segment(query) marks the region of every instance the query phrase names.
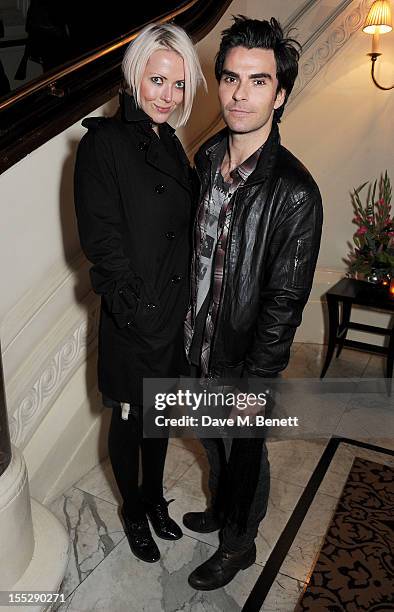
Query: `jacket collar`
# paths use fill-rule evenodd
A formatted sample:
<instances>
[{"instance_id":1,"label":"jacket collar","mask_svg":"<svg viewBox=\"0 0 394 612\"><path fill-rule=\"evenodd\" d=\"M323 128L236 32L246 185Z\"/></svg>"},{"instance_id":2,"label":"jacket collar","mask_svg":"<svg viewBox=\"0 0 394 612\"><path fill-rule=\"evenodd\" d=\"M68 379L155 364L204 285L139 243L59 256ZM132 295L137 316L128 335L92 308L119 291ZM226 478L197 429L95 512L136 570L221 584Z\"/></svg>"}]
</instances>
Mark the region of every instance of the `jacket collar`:
<instances>
[{"instance_id":1,"label":"jacket collar","mask_svg":"<svg viewBox=\"0 0 394 612\"><path fill-rule=\"evenodd\" d=\"M267 140L263 147L255 169L248 178L245 183L246 186L257 183L263 182L271 172L276 162L280 141L278 125L274 122L271 131ZM210 163L210 159L215 153L223 141L228 138L228 128L226 127L219 132L208 141L200 150L196 156L195 162L200 172L205 172Z\"/></svg>"},{"instance_id":2,"label":"jacket collar","mask_svg":"<svg viewBox=\"0 0 394 612\"><path fill-rule=\"evenodd\" d=\"M144 122L150 125L152 122L151 118L139 107L137 105L134 97L122 90L119 95L119 100L122 116L123 121L126 123ZM175 128L166 123L159 125L159 131L165 130L171 135L175 132Z\"/></svg>"}]
</instances>

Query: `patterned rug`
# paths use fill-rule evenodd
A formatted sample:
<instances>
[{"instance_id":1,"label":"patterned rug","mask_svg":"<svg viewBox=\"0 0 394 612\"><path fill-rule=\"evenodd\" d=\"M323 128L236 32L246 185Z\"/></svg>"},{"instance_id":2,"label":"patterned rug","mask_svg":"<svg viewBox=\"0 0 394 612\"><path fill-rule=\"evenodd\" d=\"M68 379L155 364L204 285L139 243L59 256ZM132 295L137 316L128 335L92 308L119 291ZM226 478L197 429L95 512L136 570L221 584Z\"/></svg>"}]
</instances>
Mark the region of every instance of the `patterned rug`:
<instances>
[{"instance_id":1,"label":"patterned rug","mask_svg":"<svg viewBox=\"0 0 394 612\"><path fill-rule=\"evenodd\" d=\"M394 471L391 467L356 457L354 461L309 581L296 607L295 612L307 611L352 612L386 612L394 609Z\"/></svg>"}]
</instances>

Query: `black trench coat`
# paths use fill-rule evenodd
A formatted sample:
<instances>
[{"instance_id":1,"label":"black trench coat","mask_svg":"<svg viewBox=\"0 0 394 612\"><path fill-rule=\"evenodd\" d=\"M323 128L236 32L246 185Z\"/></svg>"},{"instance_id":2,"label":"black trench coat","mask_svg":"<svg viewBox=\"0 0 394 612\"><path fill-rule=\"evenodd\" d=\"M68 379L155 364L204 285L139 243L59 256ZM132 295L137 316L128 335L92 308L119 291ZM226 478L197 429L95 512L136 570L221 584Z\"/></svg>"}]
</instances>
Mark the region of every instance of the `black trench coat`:
<instances>
[{"instance_id":1,"label":"black trench coat","mask_svg":"<svg viewBox=\"0 0 394 612\"><path fill-rule=\"evenodd\" d=\"M152 130L149 117L135 106L133 98L124 95L122 118L89 118L81 123L89 129L80 142L75 168L75 200L78 225L82 249L93 265L90 272L93 289L102 297L99 337L98 376L99 389L104 395L118 401L142 405L142 377L176 377L187 368L183 344L183 324L189 297L190 230L192 213L192 171L181 144L168 124L159 127L160 139Z\"/></svg>"}]
</instances>

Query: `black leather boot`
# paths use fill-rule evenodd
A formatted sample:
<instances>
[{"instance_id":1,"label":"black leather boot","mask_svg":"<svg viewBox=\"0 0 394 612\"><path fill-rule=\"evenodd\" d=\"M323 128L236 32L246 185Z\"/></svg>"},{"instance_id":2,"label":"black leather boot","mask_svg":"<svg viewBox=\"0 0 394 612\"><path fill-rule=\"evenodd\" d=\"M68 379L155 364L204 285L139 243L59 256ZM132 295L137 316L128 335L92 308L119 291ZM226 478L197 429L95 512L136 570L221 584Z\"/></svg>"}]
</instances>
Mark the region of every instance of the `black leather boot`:
<instances>
[{"instance_id":1,"label":"black leather boot","mask_svg":"<svg viewBox=\"0 0 394 612\"><path fill-rule=\"evenodd\" d=\"M126 515L122 507L121 513L126 535L131 549L135 556L143 561L151 563L158 561L160 558L160 552L152 536L147 519L145 516L138 520L133 520Z\"/></svg>"},{"instance_id":2,"label":"black leather boot","mask_svg":"<svg viewBox=\"0 0 394 612\"><path fill-rule=\"evenodd\" d=\"M155 504L147 502L145 504L146 513L157 536L163 539L170 540L178 540L183 536L183 532L176 522L169 516L168 509L169 503L174 500L167 501L163 498L162 500Z\"/></svg>"},{"instance_id":3,"label":"black leather boot","mask_svg":"<svg viewBox=\"0 0 394 612\"><path fill-rule=\"evenodd\" d=\"M208 508L203 512L190 512L186 513L183 517L183 524L189 529L196 532L201 533L208 533L213 532L221 528L221 522L218 516L213 512L212 508Z\"/></svg>"},{"instance_id":4,"label":"black leather boot","mask_svg":"<svg viewBox=\"0 0 394 612\"><path fill-rule=\"evenodd\" d=\"M212 590L220 588L228 584L234 578L238 571L246 569L252 565L256 559L256 548L254 543L251 548L240 552L227 552L221 545L211 558L194 570L190 575L188 579L190 586L197 590Z\"/></svg>"}]
</instances>

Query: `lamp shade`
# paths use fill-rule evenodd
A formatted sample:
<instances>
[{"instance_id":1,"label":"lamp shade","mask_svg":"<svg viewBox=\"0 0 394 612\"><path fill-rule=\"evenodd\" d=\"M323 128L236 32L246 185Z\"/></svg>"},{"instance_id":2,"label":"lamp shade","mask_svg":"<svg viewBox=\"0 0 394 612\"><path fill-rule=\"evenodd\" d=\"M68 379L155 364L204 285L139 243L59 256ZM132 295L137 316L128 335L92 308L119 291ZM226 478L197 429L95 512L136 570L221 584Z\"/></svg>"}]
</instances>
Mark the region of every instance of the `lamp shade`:
<instances>
[{"instance_id":1,"label":"lamp shade","mask_svg":"<svg viewBox=\"0 0 394 612\"><path fill-rule=\"evenodd\" d=\"M372 5L367 16L363 29L364 32L370 34L381 34L389 32L392 30L391 8L388 0L376 0Z\"/></svg>"}]
</instances>

